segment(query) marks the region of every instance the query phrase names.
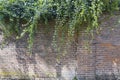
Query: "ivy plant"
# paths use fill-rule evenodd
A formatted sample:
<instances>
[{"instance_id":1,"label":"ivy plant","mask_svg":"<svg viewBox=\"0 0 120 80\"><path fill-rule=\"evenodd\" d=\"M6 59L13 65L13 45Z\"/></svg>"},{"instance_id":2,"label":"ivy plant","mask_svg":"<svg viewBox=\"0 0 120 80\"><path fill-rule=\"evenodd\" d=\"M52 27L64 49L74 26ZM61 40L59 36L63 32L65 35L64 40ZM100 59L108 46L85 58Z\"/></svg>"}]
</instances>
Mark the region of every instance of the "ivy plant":
<instances>
[{"instance_id":1,"label":"ivy plant","mask_svg":"<svg viewBox=\"0 0 120 80\"><path fill-rule=\"evenodd\" d=\"M41 27L37 25L41 22L45 24L49 24L48 22L52 20L56 21L55 22L53 40L53 46L58 49L62 45L66 45L74 41L77 41L77 39L82 31L84 31L87 33L91 33L91 36L93 36L93 31L98 28L98 22L100 15L104 12L112 13L111 12L111 11L118 10L118 6L119 0L0 0L0 28L3 32L5 37L9 37L14 34L15 38L17 39L21 38L27 33L29 37L28 41L29 45L28 44L29 49L31 49L33 45L34 38L34 34L36 31L37 27ZM60 46L58 43L57 45L59 39L60 43Z\"/></svg>"}]
</instances>

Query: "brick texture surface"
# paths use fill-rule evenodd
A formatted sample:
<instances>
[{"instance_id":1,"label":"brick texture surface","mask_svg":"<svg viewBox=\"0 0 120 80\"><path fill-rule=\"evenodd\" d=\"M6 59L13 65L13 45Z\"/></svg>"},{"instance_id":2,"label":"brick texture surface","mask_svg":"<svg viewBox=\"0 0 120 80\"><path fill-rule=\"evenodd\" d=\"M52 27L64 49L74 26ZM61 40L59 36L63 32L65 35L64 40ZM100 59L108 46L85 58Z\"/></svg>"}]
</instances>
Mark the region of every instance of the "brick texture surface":
<instances>
[{"instance_id":1,"label":"brick texture surface","mask_svg":"<svg viewBox=\"0 0 120 80\"><path fill-rule=\"evenodd\" d=\"M64 52L59 53L55 52L52 46L51 47L53 33L52 29L48 32L47 29L41 27L38 31L35 36L35 42L33 48L33 53L30 55L27 49L27 37L22 38L24 39L18 40L11 40L7 43L9 44L1 45L0 54L0 78L22 78L26 79L29 78L32 80L72 80L74 76L77 76L79 80L92 80L96 79L96 75L101 75L105 74L109 75L114 74L119 76L120 72L119 73L120 65L120 26L119 22L120 16L118 15L114 15L112 16L106 20L102 19L103 21L100 26L100 34L95 35L95 37L93 41L89 46L91 48L85 48L84 42L89 40L84 34L79 38L78 43L77 45L70 45L72 46L67 49L67 54L61 54ZM0 34L0 44L2 44L3 38L2 34Z\"/></svg>"}]
</instances>

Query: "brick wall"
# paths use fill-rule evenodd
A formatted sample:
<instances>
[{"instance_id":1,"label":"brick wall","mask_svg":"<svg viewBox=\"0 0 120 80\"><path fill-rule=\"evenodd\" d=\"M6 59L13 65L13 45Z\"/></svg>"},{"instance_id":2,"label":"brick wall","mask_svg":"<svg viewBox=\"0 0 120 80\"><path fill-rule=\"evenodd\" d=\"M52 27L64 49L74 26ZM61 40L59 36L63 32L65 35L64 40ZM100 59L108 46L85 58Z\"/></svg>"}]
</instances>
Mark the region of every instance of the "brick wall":
<instances>
[{"instance_id":1,"label":"brick wall","mask_svg":"<svg viewBox=\"0 0 120 80\"><path fill-rule=\"evenodd\" d=\"M91 78L93 79L91 80L96 79L95 76L100 75L117 75L117 78L120 78L120 71L119 73L120 67L120 48L119 50L120 46L120 26L119 21L120 17L119 15L115 15L110 17L109 17L106 19L105 18L101 20L103 20L103 21L100 26L100 34L95 35L95 37L93 41L90 46L92 51L91 53L87 52L88 51L84 48L82 48L83 44L81 46L82 41L84 42L85 40L84 39L82 40L80 39L78 48L77 52L78 56L77 61L78 59L78 77L81 79L79 80L86 79L90 80ZM107 14L106 16L108 16ZM104 19L106 20L104 21Z\"/></svg>"},{"instance_id":2,"label":"brick wall","mask_svg":"<svg viewBox=\"0 0 120 80\"><path fill-rule=\"evenodd\" d=\"M32 54L29 54L27 47L27 36L19 40L10 39L6 42L8 43L2 46L3 45L0 46L2 47L0 50L0 78L4 78L11 77L14 79L15 78L31 78L31 80L35 80L32 78L37 78L41 80L55 80L59 79L64 80L72 80L76 73L76 68L77 62L76 57L74 54L74 46L67 54L59 53L55 52L52 46L51 47L52 42L52 38L53 32L51 28L51 31L46 31L49 33L47 33L44 31L48 29L46 29L42 27L41 26L35 36L35 42L32 50ZM2 44L3 38L2 34L1 33L0 38L1 44ZM59 56L61 58L58 60ZM52 26L53 25L49 26L52 27ZM40 29L40 33L39 31Z\"/></svg>"},{"instance_id":3,"label":"brick wall","mask_svg":"<svg viewBox=\"0 0 120 80\"><path fill-rule=\"evenodd\" d=\"M102 31L101 29L101 33L100 35L96 37L97 42L96 49L96 73L99 74L111 74L113 73L117 75L119 74L119 78L120 76L120 72L118 71L120 68L119 64L120 65L119 59L120 61L120 48L119 50L120 46L120 24L119 22L120 16L118 15L114 16L113 16L109 18L110 19L106 21L101 24L102 25L101 27Z\"/></svg>"},{"instance_id":4,"label":"brick wall","mask_svg":"<svg viewBox=\"0 0 120 80\"><path fill-rule=\"evenodd\" d=\"M95 35L95 37L93 41L90 46L90 50L83 48L85 47L84 43L90 38L86 38L84 34L80 37L78 41L79 41L77 45L72 44L70 48L67 49L67 54L58 53L54 51L53 47L51 46L53 33L52 29L47 33L43 32L48 29L44 28L40 28L37 33L35 37L35 41L33 49L33 54L29 55L27 48L27 37L22 38L24 39L18 40L11 40L7 41L10 43L3 45L3 48L0 49L0 78L4 77L23 78L27 77L34 78L38 78L41 80L45 79L46 80L72 80L72 78L76 75L79 79L80 80L92 80L96 79L96 75L103 75L105 74L110 75L113 73L116 75L120 74L118 70L120 69L120 29L120 25L118 22L120 18L120 16L118 15L114 15L106 19L102 19L103 21L100 26L100 34ZM3 37L1 33L0 38L0 43L2 43ZM60 57L60 58L58 62L58 57ZM49 26L52 27L52 25Z\"/></svg>"}]
</instances>

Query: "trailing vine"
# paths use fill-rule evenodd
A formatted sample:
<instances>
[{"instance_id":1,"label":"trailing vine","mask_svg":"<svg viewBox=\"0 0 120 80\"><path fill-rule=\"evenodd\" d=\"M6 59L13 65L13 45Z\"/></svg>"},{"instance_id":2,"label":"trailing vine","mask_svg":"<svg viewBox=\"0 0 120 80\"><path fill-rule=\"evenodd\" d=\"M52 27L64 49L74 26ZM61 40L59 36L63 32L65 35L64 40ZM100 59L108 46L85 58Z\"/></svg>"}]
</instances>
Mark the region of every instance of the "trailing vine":
<instances>
[{"instance_id":1,"label":"trailing vine","mask_svg":"<svg viewBox=\"0 0 120 80\"><path fill-rule=\"evenodd\" d=\"M118 0L1 0L0 3L0 29L3 31L4 35L6 38L11 36L11 35L15 34L16 39L22 38L27 32L29 36L28 42L29 44L28 48L31 49L33 45L34 39L34 35L37 29L38 26L39 28L38 24L44 23L49 25L48 21L54 20L56 21L54 30L53 41L53 45L58 51L61 50L62 45L66 45L66 48L71 42L75 41L76 42L82 31L85 31L88 35L90 32L92 37L93 35L94 30L98 28L99 24L98 22L99 18L103 12L108 12L110 13L115 10L118 10L118 4L120 1Z\"/></svg>"}]
</instances>

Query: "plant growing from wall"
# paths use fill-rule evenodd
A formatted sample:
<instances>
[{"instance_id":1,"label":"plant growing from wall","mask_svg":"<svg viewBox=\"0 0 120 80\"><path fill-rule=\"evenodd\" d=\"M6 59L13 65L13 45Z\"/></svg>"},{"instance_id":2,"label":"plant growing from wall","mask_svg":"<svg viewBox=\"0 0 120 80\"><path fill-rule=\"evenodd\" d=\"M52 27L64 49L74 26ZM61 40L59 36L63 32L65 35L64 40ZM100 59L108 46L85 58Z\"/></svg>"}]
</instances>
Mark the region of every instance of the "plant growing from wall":
<instances>
[{"instance_id":1,"label":"plant growing from wall","mask_svg":"<svg viewBox=\"0 0 120 80\"><path fill-rule=\"evenodd\" d=\"M78 80L76 76L71 80Z\"/></svg>"},{"instance_id":2,"label":"plant growing from wall","mask_svg":"<svg viewBox=\"0 0 120 80\"><path fill-rule=\"evenodd\" d=\"M57 50L61 50L58 48L63 47L60 45L67 45L71 43L72 41L76 41L77 43L77 38L78 38L81 32L81 31L85 31L88 35L90 32L92 37L93 35L93 31L98 28L98 20L103 11L106 12L112 11L117 9L119 0L1 0L0 3L0 22L1 26L0 28L3 32L5 37L9 37L14 34L15 34L14 36L18 38L22 38L26 33L29 35L28 44L29 42L29 49L31 49L33 45L34 38L34 34L40 22L44 22L44 24L48 24L49 20L55 20L56 24L55 25L53 39L53 44L54 48L57 48ZM60 44L56 44L59 42L60 40Z\"/></svg>"}]
</instances>

